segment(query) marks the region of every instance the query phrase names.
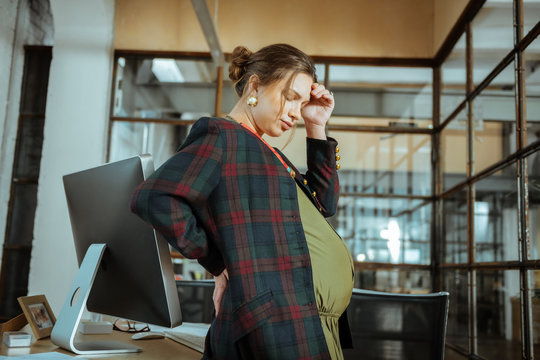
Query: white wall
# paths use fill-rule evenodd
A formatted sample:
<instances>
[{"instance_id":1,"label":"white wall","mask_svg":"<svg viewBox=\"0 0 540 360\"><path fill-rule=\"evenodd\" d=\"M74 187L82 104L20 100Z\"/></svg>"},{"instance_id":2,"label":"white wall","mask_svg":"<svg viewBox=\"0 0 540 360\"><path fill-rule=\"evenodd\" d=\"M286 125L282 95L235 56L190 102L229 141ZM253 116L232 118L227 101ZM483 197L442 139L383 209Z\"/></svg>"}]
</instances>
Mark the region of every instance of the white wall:
<instances>
[{"instance_id":1,"label":"white wall","mask_svg":"<svg viewBox=\"0 0 540 360\"><path fill-rule=\"evenodd\" d=\"M16 31L17 10L19 1L17 0L0 1L0 228L2 232L1 239L3 239L6 224L7 208L9 200L12 168L13 154L16 136L18 108L19 101L9 101L10 97L18 99L21 97L9 96L14 92L20 92L20 81L22 74L22 61L21 57L22 49L15 54L13 50ZM0 262L2 249L0 247ZM19 84L18 89L14 84Z\"/></svg>"},{"instance_id":2,"label":"white wall","mask_svg":"<svg viewBox=\"0 0 540 360\"><path fill-rule=\"evenodd\" d=\"M51 0L55 32L52 62L50 72L43 146L34 232L34 237L29 279L29 295L44 293L47 297L54 313L58 315L78 268L62 182L63 175L101 164L105 161L113 54L113 41L115 0Z\"/></svg>"}]
</instances>

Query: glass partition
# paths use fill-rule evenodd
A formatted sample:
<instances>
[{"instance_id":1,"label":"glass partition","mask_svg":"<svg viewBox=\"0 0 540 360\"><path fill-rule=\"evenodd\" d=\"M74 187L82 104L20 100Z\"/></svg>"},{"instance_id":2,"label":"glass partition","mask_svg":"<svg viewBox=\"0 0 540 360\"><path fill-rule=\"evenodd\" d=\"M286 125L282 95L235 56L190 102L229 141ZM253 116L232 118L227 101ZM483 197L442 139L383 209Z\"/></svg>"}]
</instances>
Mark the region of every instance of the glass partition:
<instances>
[{"instance_id":1,"label":"glass partition","mask_svg":"<svg viewBox=\"0 0 540 360\"><path fill-rule=\"evenodd\" d=\"M523 32L524 36L537 24L540 18L540 2L537 0L523 0L523 15L524 21Z\"/></svg>"},{"instance_id":2,"label":"glass partition","mask_svg":"<svg viewBox=\"0 0 540 360\"><path fill-rule=\"evenodd\" d=\"M326 75L326 68L325 64L320 63L316 63L315 65L317 78L317 82L323 84L324 84Z\"/></svg>"},{"instance_id":3,"label":"glass partition","mask_svg":"<svg viewBox=\"0 0 540 360\"><path fill-rule=\"evenodd\" d=\"M443 214L443 262L456 264L461 263L466 263L468 260L467 223L467 190L465 188L450 195L442 200Z\"/></svg>"},{"instance_id":4,"label":"glass partition","mask_svg":"<svg viewBox=\"0 0 540 360\"><path fill-rule=\"evenodd\" d=\"M443 175L443 190L447 190L466 179L467 163L467 106L442 130L440 139L441 143L441 164Z\"/></svg>"},{"instance_id":5,"label":"glass partition","mask_svg":"<svg viewBox=\"0 0 540 360\"><path fill-rule=\"evenodd\" d=\"M460 38L447 58L442 65L441 70L441 90L440 109L441 123L452 113L465 98L466 92L466 65L465 54L466 44L465 35L463 34Z\"/></svg>"},{"instance_id":6,"label":"glass partition","mask_svg":"<svg viewBox=\"0 0 540 360\"><path fill-rule=\"evenodd\" d=\"M465 350L469 349L468 340L469 327L468 286L468 276L466 271L462 270L442 270L442 290L449 292L450 297L446 341L449 343L456 345Z\"/></svg>"},{"instance_id":7,"label":"glass partition","mask_svg":"<svg viewBox=\"0 0 540 360\"><path fill-rule=\"evenodd\" d=\"M224 78L222 91L221 106L221 115L224 116L230 112L239 99L239 97L236 93L233 82L228 79L228 73L224 73Z\"/></svg>"},{"instance_id":8,"label":"glass partition","mask_svg":"<svg viewBox=\"0 0 540 360\"><path fill-rule=\"evenodd\" d=\"M529 226L530 248L530 257L533 259L540 259L540 221L537 220L540 219L540 152L537 151L526 158L529 172L528 181L528 194L529 216Z\"/></svg>"},{"instance_id":9,"label":"glass partition","mask_svg":"<svg viewBox=\"0 0 540 360\"><path fill-rule=\"evenodd\" d=\"M431 276L429 270L415 270L393 269L366 269L364 270L357 270L355 274L355 287L358 288L377 291L400 293L411 293L418 294L429 293L431 290Z\"/></svg>"},{"instance_id":10,"label":"glass partition","mask_svg":"<svg viewBox=\"0 0 540 360\"><path fill-rule=\"evenodd\" d=\"M515 122L516 117L515 104L514 69L513 63L511 63L491 81L487 88L482 91L473 101L474 124L475 168L477 172L507 157L516 151Z\"/></svg>"},{"instance_id":11,"label":"glass partition","mask_svg":"<svg viewBox=\"0 0 540 360\"><path fill-rule=\"evenodd\" d=\"M525 65L525 70L524 74L525 78L526 108L527 134L527 145L539 140L540 140L540 38L538 38L525 49L524 55ZM540 1L535 9L540 10Z\"/></svg>"},{"instance_id":12,"label":"glass partition","mask_svg":"<svg viewBox=\"0 0 540 360\"><path fill-rule=\"evenodd\" d=\"M162 124L138 122L116 121L112 123L109 157L109 161L115 161L124 159L141 154L148 153L152 154L155 169L159 166L175 153L184 140L189 130L190 125L182 125Z\"/></svg>"},{"instance_id":13,"label":"glass partition","mask_svg":"<svg viewBox=\"0 0 540 360\"><path fill-rule=\"evenodd\" d=\"M142 118L180 120L195 120L204 115L210 115L214 113L215 94L215 87L217 72L211 59L187 59L161 58L150 56L127 56L117 57L116 69L115 92L113 111L113 117Z\"/></svg>"},{"instance_id":14,"label":"glass partition","mask_svg":"<svg viewBox=\"0 0 540 360\"><path fill-rule=\"evenodd\" d=\"M430 264L430 233L431 203L420 200L363 197L345 194L340 195L337 214L333 220L336 226L336 230L348 246L355 261L360 262L373 262L423 264Z\"/></svg>"},{"instance_id":15,"label":"glass partition","mask_svg":"<svg viewBox=\"0 0 540 360\"><path fill-rule=\"evenodd\" d=\"M378 126L386 126L400 128L426 128L431 126L432 108L432 68L377 67L373 66L339 65L330 65L329 72L329 86L337 100L332 124L344 124Z\"/></svg>"},{"instance_id":16,"label":"glass partition","mask_svg":"<svg viewBox=\"0 0 540 360\"><path fill-rule=\"evenodd\" d=\"M502 170L475 183L476 198L474 209L474 225L476 252L476 262L488 262L514 260L519 260L518 247L518 213L517 204L518 198L517 189L517 171L514 163Z\"/></svg>"},{"instance_id":17,"label":"glass partition","mask_svg":"<svg viewBox=\"0 0 540 360\"><path fill-rule=\"evenodd\" d=\"M513 8L513 0L487 0L482 8L475 18L472 23L472 40L474 49L473 54L474 59L473 64L473 80L476 85L483 81L486 77L495 67L514 47Z\"/></svg>"},{"instance_id":18,"label":"glass partition","mask_svg":"<svg viewBox=\"0 0 540 360\"><path fill-rule=\"evenodd\" d=\"M519 308L520 280L518 270L497 270L493 271L476 271L477 311L476 317L478 341L478 354L487 359L519 359L521 355L521 349L520 340L513 337L516 328L520 326Z\"/></svg>"},{"instance_id":19,"label":"glass partition","mask_svg":"<svg viewBox=\"0 0 540 360\"><path fill-rule=\"evenodd\" d=\"M532 322L532 335L535 354L538 354L540 350L540 270L528 270L529 282L529 295L531 304ZM521 308L519 301L519 293L512 298L512 339L516 342L520 343L521 337L520 319L519 317Z\"/></svg>"},{"instance_id":20,"label":"glass partition","mask_svg":"<svg viewBox=\"0 0 540 360\"><path fill-rule=\"evenodd\" d=\"M370 194L431 195L431 137L427 135L419 135L345 132L331 132L331 135L339 139L340 147L340 179L342 192L357 192Z\"/></svg>"}]
</instances>

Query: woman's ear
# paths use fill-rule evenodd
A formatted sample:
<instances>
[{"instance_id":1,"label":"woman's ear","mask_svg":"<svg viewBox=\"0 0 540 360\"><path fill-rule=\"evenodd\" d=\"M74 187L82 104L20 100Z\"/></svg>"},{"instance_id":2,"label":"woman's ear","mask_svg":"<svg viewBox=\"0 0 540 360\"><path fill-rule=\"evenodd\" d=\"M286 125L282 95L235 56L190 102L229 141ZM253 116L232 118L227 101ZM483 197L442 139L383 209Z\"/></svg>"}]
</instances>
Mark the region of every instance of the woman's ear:
<instances>
[{"instance_id":1,"label":"woman's ear","mask_svg":"<svg viewBox=\"0 0 540 360\"><path fill-rule=\"evenodd\" d=\"M248 90L247 94L252 95L256 95L258 91L259 87L260 80L258 76L259 75L252 74L254 75L251 75L248 81Z\"/></svg>"}]
</instances>

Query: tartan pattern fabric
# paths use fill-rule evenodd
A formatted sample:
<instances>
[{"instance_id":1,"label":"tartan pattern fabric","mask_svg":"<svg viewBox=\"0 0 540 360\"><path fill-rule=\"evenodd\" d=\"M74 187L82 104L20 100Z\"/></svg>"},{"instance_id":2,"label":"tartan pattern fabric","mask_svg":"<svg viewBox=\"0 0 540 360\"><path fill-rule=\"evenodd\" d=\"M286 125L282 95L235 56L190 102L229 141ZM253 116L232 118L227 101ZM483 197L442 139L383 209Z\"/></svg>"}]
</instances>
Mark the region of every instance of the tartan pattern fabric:
<instances>
[{"instance_id":1,"label":"tartan pattern fabric","mask_svg":"<svg viewBox=\"0 0 540 360\"><path fill-rule=\"evenodd\" d=\"M295 180L325 216L331 216L336 210L339 187L335 163L336 140L330 138L326 140L307 139L308 170L304 178L283 154L282 157L296 173L294 180L270 149L254 135L235 122L218 118L201 118L193 127L179 151L160 167L134 192L131 205L133 211L150 224L187 258L194 258L210 272L218 276L226 266L229 276L229 282L222 300L220 312L213 321L206 339L204 359L330 359L315 301L310 257L299 213ZM315 190L318 201L311 195Z\"/></svg>"}]
</instances>

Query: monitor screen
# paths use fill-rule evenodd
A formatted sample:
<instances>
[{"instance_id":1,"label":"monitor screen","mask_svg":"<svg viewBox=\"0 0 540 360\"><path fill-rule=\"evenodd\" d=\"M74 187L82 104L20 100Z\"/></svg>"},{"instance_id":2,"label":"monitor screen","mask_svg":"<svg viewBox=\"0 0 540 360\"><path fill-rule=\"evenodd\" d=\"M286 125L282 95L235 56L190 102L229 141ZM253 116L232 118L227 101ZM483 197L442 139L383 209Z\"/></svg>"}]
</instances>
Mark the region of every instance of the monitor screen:
<instances>
[{"instance_id":1,"label":"monitor screen","mask_svg":"<svg viewBox=\"0 0 540 360\"><path fill-rule=\"evenodd\" d=\"M147 224L130 211L130 201L135 189L145 178L153 172L153 163L150 155L142 155L64 176L63 179L78 261L80 266L90 244L106 244L105 251L91 289L87 302L87 309L93 312L110 315L115 317L168 327L174 327L182 323L178 296L168 244Z\"/></svg>"}]
</instances>

